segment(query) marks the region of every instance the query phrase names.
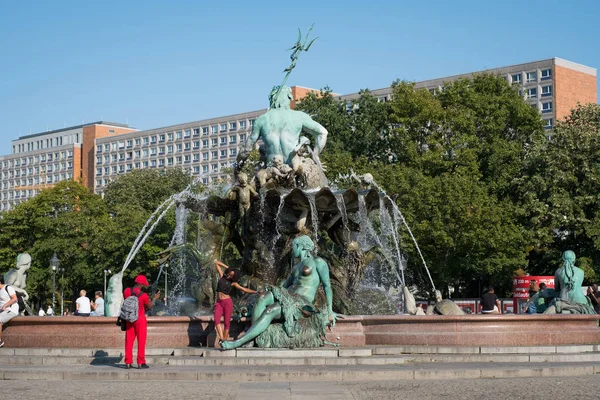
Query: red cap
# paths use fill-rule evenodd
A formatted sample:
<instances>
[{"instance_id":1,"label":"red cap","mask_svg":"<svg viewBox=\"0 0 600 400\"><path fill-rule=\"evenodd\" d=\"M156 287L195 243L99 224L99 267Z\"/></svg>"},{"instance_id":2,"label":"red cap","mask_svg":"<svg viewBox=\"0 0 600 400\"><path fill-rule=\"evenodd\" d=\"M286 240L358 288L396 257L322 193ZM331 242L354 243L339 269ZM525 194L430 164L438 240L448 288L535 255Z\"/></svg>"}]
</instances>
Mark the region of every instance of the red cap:
<instances>
[{"instance_id":1,"label":"red cap","mask_svg":"<svg viewBox=\"0 0 600 400\"><path fill-rule=\"evenodd\" d=\"M144 286L149 286L149 284L147 278L143 275L139 275L135 278L134 282L140 284Z\"/></svg>"}]
</instances>

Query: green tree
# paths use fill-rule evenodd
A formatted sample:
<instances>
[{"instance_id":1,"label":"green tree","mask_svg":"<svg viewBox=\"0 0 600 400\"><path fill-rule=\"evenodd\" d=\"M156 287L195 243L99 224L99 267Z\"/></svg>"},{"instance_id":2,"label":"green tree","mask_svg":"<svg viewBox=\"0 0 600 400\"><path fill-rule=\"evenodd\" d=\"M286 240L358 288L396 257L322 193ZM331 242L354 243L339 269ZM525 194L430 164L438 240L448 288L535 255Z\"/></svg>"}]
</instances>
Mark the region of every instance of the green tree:
<instances>
[{"instance_id":1,"label":"green tree","mask_svg":"<svg viewBox=\"0 0 600 400\"><path fill-rule=\"evenodd\" d=\"M520 223L524 207L513 195L513 178L518 176L535 140L544 134L539 114L528 105L514 88L497 76L481 75L447 84L439 94L435 95L424 89L416 89L413 83L398 81L393 83L391 101L381 103L366 90L350 105L337 103L327 93L311 97L299 106L328 128L333 149L323 153L330 179L345 173L351 168L360 173L371 172L379 184L395 198L419 244L437 285L443 288L449 285L462 288L463 292L457 295L479 296L479 288L472 282L493 283L508 290L512 272L526 263L525 256L530 234ZM421 261L406 231L404 231L401 245L408 258L408 277L422 289L429 286Z\"/></svg>"},{"instance_id":2,"label":"green tree","mask_svg":"<svg viewBox=\"0 0 600 400\"><path fill-rule=\"evenodd\" d=\"M27 251L32 257L32 267L28 273L27 288L34 303L44 300L47 296L51 297L51 272L49 268L49 261L55 251L64 269L64 278L65 298L76 298L80 289L95 290L102 288L103 271L97 267L102 253L100 246L102 234L110 224L109 214L100 196L93 194L85 187L75 181L64 181L51 188L42 191L35 197L18 205L13 209L3 214L0 220L0 263L4 272L13 267L18 253ZM57 279L57 290L62 282Z\"/></svg>"},{"instance_id":3,"label":"green tree","mask_svg":"<svg viewBox=\"0 0 600 400\"><path fill-rule=\"evenodd\" d=\"M175 168L161 170L155 169L145 169L135 170L123 175L108 185L104 193L104 199L111 216L109 229L105 230L102 240L102 248L101 262L102 268L118 271L123 265L135 240L151 215L161 204L171 196L184 190L192 183L193 178L180 169ZM168 247L175 230L175 209L171 209L159 223L143 245L126 271L126 276L132 277L141 273L153 275L156 271L152 266L158 254Z\"/></svg>"},{"instance_id":4,"label":"green tree","mask_svg":"<svg viewBox=\"0 0 600 400\"><path fill-rule=\"evenodd\" d=\"M600 107L596 103L583 106L579 106L563 121L558 122L549 139L540 137L535 143L525 164L521 177L515 180L515 190L524 208L523 223L532 233L532 248L529 268L529 272L539 274L552 274L559 264L562 251L570 249L575 251L585 270L587 282L594 282L600 271L598 265L600 261L600 199L597 193L600 180Z\"/></svg>"}]
</instances>

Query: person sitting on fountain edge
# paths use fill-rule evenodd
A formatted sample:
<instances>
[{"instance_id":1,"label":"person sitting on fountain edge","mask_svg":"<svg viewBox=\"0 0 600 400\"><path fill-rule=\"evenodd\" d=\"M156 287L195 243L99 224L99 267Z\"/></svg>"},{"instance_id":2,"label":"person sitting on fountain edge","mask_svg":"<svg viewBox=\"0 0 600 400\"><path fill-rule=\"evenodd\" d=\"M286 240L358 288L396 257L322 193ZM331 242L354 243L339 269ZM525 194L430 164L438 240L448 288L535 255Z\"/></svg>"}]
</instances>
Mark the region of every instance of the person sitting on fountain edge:
<instances>
[{"instance_id":1,"label":"person sitting on fountain edge","mask_svg":"<svg viewBox=\"0 0 600 400\"><path fill-rule=\"evenodd\" d=\"M230 323L233 310L233 302L230 296L231 289L234 287L246 293L253 294L259 293L257 291L243 287L237 283L241 274L240 274L239 270L231 268L216 259L215 264L220 278L217 285L217 301L214 307L214 322L219 341L228 340L229 336ZM224 328L220 323L222 315L224 318ZM225 267L225 271L221 270Z\"/></svg>"},{"instance_id":2,"label":"person sitting on fountain edge","mask_svg":"<svg viewBox=\"0 0 600 400\"><path fill-rule=\"evenodd\" d=\"M265 331L273 321L282 320L285 331L290 338L296 334L295 329L297 320L306 316L307 309L312 308L319 285L322 284L325 293L330 324L333 328L338 317L332 310L332 303L333 299L328 264L321 258L313 255L315 244L309 236L302 235L295 238L292 243L293 256L301 260L294 266L288 278L282 283L281 287L267 286L264 294L260 294L255 303L252 314L252 325L243 337L233 341L223 341L221 345L223 349L231 349L239 347L252 340Z\"/></svg>"}]
</instances>

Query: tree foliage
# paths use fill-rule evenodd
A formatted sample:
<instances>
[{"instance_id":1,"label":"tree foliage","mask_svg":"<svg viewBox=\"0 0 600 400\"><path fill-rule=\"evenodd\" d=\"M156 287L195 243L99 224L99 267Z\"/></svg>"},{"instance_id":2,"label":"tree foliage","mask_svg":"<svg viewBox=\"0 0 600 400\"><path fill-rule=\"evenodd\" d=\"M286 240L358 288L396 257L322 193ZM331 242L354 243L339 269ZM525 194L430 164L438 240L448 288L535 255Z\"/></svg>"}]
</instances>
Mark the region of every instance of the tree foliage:
<instances>
[{"instance_id":1,"label":"tree foliage","mask_svg":"<svg viewBox=\"0 0 600 400\"><path fill-rule=\"evenodd\" d=\"M437 96L424 89L416 89L412 82L394 81L391 101L381 102L365 89L352 104L337 103L327 90L320 95L309 96L299 107L328 128L332 145L322 154L328 166L328 175L332 179L352 168L358 173L371 172L379 184L390 194L394 196L416 238L436 284L444 290L449 284L463 291L460 295L479 296L479 287L473 282L493 283L508 290L510 277L515 269L526 266L526 250L530 235L520 222L523 207L513 197L513 179L518 176L535 140L544 137L539 114L523 101L517 90L498 77L490 75L481 75L447 84ZM408 274L411 282L421 287L429 286L421 260L406 231L401 245L408 258Z\"/></svg>"}]
</instances>

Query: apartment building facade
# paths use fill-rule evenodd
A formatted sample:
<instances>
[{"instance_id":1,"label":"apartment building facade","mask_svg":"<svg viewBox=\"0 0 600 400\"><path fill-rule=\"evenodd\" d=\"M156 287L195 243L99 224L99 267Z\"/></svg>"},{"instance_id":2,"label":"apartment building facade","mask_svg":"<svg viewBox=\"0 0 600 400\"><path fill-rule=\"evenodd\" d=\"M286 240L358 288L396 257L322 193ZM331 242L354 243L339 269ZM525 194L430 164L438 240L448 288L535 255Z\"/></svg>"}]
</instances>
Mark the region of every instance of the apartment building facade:
<instances>
[{"instance_id":1,"label":"apartment building facade","mask_svg":"<svg viewBox=\"0 0 600 400\"><path fill-rule=\"evenodd\" d=\"M110 137L96 139L94 166L95 173L93 187L95 193L102 194L107 185L118 176L134 169L149 168L182 168L191 175L199 178L206 185L220 178L226 179L225 169L233 166L240 148L251 132L255 119L267 110L251 112L204 120Z\"/></svg>"},{"instance_id":2,"label":"apartment building facade","mask_svg":"<svg viewBox=\"0 0 600 400\"><path fill-rule=\"evenodd\" d=\"M445 83L455 81L461 78L469 78L477 74L485 73L494 74L502 77L511 84L517 85L526 102L539 111L546 129L552 129L556 121L565 118L577 104L597 103L597 69L558 58L543 60L475 72L419 82L415 82L415 88L419 89L424 88L435 94L442 90ZM374 90L371 93L381 101L390 101L392 94L392 87ZM349 101L359 98L359 92L342 96L342 100Z\"/></svg>"},{"instance_id":3,"label":"apartment building facade","mask_svg":"<svg viewBox=\"0 0 600 400\"><path fill-rule=\"evenodd\" d=\"M96 193L102 194L108 184L119 176L134 169L147 168L181 168L207 184L226 177L225 169L232 167L242 144L250 134L255 119L268 110L255 111L186 123L143 131L139 131L126 125L101 121L22 137L12 142L12 154L0 157L0 211L4 211L35 195L41 190L65 179L79 179ZM434 94L443 89L445 83L484 72L502 76L511 84L517 85L525 100L539 111L546 129L551 129L557 120L565 117L579 103L597 103L597 73L596 69L558 58L544 60L419 82L415 84L416 88L426 88ZM295 86L292 89L292 107L313 89ZM388 87L370 92L381 101L391 100L392 88ZM358 93L340 96L351 109L353 100L359 97Z\"/></svg>"},{"instance_id":4,"label":"apartment building facade","mask_svg":"<svg viewBox=\"0 0 600 400\"><path fill-rule=\"evenodd\" d=\"M97 138L112 136L134 131L126 125L110 122L98 121L92 123L69 127L20 137L12 142L12 154L0 157L0 212L8 210L18 204L38 194L40 190L51 187L62 180L81 179L89 188L93 181L89 181L87 171L89 167L89 153L93 151L94 143Z\"/></svg>"}]
</instances>

